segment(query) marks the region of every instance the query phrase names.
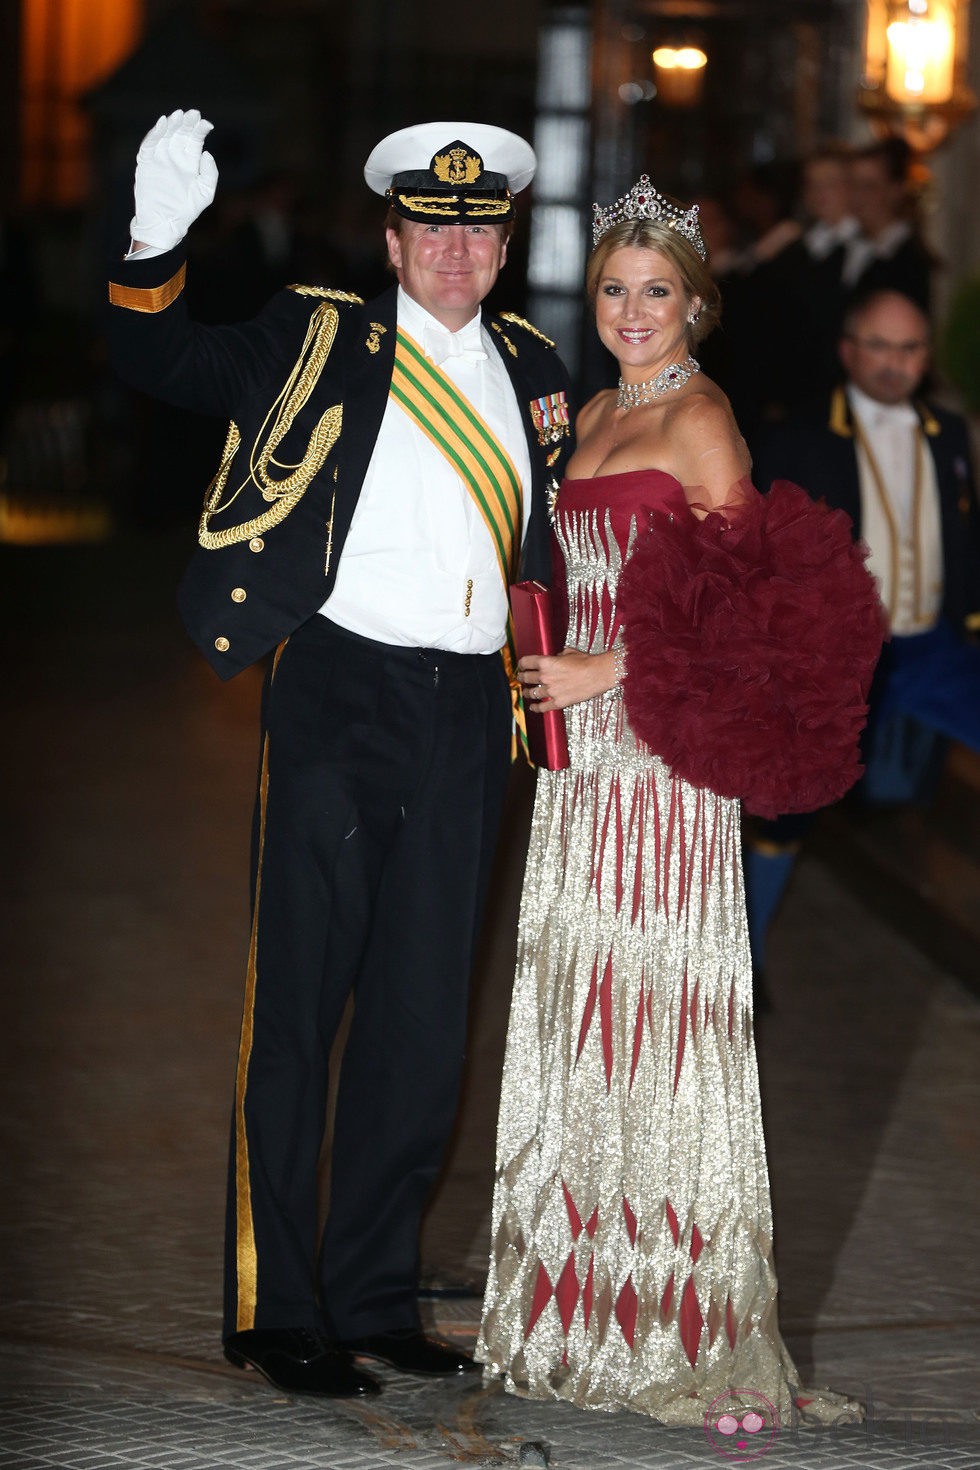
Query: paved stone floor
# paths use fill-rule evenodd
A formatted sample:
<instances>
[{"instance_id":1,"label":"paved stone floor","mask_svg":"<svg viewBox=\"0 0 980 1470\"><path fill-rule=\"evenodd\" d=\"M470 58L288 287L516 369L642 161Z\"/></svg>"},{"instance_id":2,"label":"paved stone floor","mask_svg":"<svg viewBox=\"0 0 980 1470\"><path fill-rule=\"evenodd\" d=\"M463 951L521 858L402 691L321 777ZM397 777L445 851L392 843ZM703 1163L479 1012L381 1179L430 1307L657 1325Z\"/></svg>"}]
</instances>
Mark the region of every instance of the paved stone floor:
<instances>
[{"instance_id":1,"label":"paved stone floor","mask_svg":"<svg viewBox=\"0 0 980 1470\"><path fill-rule=\"evenodd\" d=\"M217 1341L224 1156L247 921L245 860L255 759L258 679L249 673L223 687L188 647L171 606L183 551L174 538L130 536L92 548L0 549L0 634L5 655L0 909L5 1003L0 1038L0 1465L11 1470L242 1467L264 1470L543 1464L577 1470L608 1466L678 1467L762 1458L758 1446L722 1454L701 1431L668 1431L632 1415L603 1416L518 1401L470 1382L438 1384L385 1374L385 1395L370 1405L293 1400L223 1363ZM760 1058L775 1215L783 1329L805 1380L853 1392L868 1402L867 1422L818 1432L783 1431L765 1450L766 1466L980 1466L980 1172L977 1165L980 897L980 766L958 751L933 813L833 818L806 853L773 935L770 971L774 1008L760 1023ZM487 1246L494 1117L530 782L518 774L476 985L469 1079L454 1147L423 1238L429 1321L461 1344L473 1340Z\"/></svg>"}]
</instances>

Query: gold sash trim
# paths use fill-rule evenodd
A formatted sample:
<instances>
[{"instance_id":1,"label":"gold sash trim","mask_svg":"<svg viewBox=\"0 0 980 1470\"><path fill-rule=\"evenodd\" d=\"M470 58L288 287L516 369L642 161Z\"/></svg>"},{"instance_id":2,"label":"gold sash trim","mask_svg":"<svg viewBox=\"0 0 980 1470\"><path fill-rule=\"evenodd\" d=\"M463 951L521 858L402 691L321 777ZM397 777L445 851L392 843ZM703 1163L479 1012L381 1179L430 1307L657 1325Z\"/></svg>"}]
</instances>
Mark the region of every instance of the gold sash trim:
<instances>
[{"instance_id":1,"label":"gold sash trim","mask_svg":"<svg viewBox=\"0 0 980 1470\"><path fill-rule=\"evenodd\" d=\"M172 278L163 285L151 288L142 288L125 286L117 282L109 282L109 300L112 305L148 314L156 314L166 309L184 289L186 273L185 263Z\"/></svg>"},{"instance_id":2,"label":"gold sash trim","mask_svg":"<svg viewBox=\"0 0 980 1470\"><path fill-rule=\"evenodd\" d=\"M462 480L491 536L509 607L509 587L516 574L516 563L523 525L523 499L520 478L510 457L485 421L447 375L426 357L420 345L399 327L390 394L421 429ZM529 756L522 690L516 671L517 660L512 618L508 611L505 646L501 651L511 691L514 720L513 759L519 742L525 756Z\"/></svg>"},{"instance_id":3,"label":"gold sash trim","mask_svg":"<svg viewBox=\"0 0 980 1470\"><path fill-rule=\"evenodd\" d=\"M447 375L426 358L422 348L403 330L398 328L391 394L461 477L491 536L505 588L513 581L515 548L519 543L522 518L522 491L519 475L508 454L485 421Z\"/></svg>"}]
</instances>

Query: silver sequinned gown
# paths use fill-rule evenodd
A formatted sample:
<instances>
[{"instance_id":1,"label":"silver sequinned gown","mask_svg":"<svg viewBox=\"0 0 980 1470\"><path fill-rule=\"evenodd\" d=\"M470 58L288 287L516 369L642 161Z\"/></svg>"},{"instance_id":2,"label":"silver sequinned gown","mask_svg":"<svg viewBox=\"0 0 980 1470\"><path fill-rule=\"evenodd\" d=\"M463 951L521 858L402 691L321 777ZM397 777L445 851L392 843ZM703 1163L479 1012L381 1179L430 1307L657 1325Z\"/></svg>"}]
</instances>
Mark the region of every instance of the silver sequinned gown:
<instances>
[{"instance_id":1,"label":"silver sequinned gown","mask_svg":"<svg viewBox=\"0 0 980 1470\"><path fill-rule=\"evenodd\" d=\"M611 693L566 710L571 768L539 774L520 919L518 963L502 1083L489 1275L476 1357L514 1393L597 1409L631 1408L668 1424L700 1424L713 1401L735 1388L764 1396L787 1423L799 1390L777 1324L770 1202L751 1014L751 969L740 864L739 803L682 782L632 734L619 696ZM592 653L609 649L617 634L615 603L619 573L644 509L681 494L673 478L654 472L564 482L555 526L568 567L569 644ZM806 1394L807 1409L823 1420L841 1413L843 1400Z\"/></svg>"}]
</instances>

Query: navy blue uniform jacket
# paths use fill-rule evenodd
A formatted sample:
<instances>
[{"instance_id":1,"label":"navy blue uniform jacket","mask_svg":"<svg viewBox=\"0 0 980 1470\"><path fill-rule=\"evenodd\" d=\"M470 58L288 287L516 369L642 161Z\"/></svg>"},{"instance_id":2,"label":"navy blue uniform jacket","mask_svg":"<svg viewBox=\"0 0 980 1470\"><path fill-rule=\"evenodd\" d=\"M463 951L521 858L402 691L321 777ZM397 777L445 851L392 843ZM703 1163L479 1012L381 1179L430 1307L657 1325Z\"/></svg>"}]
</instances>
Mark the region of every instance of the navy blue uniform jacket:
<instances>
[{"instance_id":1,"label":"navy blue uniform jacket","mask_svg":"<svg viewBox=\"0 0 980 1470\"><path fill-rule=\"evenodd\" d=\"M396 336L396 287L369 303L317 288L289 288L278 293L254 320L232 326L204 326L188 318L183 290L185 251L181 245L161 257L126 262L111 273L108 336L114 368L133 386L175 405L233 421L241 439L220 501L225 508L208 521L211 546L199 545L181 584L177 600L190 635L217 672L226 679L263 656L317 611L329 594L388 399ZM521 319L483 313L509 375L523 417L532 467L531 510L519 577L550 581L548 493L557 487L572 446L570 430L539 429L532 414L535 400L569 392L567 373L552 343ZM321 467L284 517L268 525L285 503L267 499L249 471L249 455L267 439L275 405L317 322L336 331L309 396L274 453L281 466L302 462L315 427L328 410L340 406L332 421L341 428Z\"/></svg>"},{"instance_id":2,"label":"navy blue uniform jacket","mask_svg":"<svg viewBox=\"0 0 980 1470\"><path fill-rule=\"evenodd\" d=\"M857 536L861 535L861 507L858 462L849 404L843 388L837 388L830 399L784 423L771 427L753 447L753 481L765 492L774 479L788 479L850 516ZM980 514L973 477L967 424L960 416L919 401L915 403L935 465L940 504L942 546L944 561L943 613L960 634L966 626L973 628L980 609Z\"/></svg>"}]
</instances>

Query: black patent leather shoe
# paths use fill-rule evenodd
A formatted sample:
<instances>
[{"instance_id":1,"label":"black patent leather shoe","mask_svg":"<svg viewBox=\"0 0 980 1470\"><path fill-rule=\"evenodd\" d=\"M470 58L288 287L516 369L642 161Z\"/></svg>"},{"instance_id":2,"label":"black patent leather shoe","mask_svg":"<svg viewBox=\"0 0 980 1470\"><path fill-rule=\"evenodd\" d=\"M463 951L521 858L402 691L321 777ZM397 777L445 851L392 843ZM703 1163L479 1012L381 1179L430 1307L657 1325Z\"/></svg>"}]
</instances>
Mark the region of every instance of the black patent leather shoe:
<instances>
[{"instance_id":1,"label":"black patent leather shoe","mask_svg":"<svg viewBox=\"0 0 980 1470\"><path fill-rule=\"evenodd\" d=\"M471 1356L456 1349L430 1340L418 1329L410 1328L381 1333L376 1333L342 1341L338 1345L356 1357L373 1359L405 1373L437 1376L462 1374L479 1370L479 1366Z\"/></svg>"},{"instance_id":2,"label":"black patent leather shoe","mask_svg":"<svg viewBox=\"0 0 980 1470\"><path fill-rule=\"evenodd\" d=\"M324 1333L313 1329L293 1329L255 1329L238 1332L224 1339L223 1346L226 1359L239 1368L255 1367L272 1385L291 1393L303 1393L339 1398L373 1395L381 1391L376 1379L354 1367L350 1353L329 1340Z\"/></svg>"}]
</instances>

